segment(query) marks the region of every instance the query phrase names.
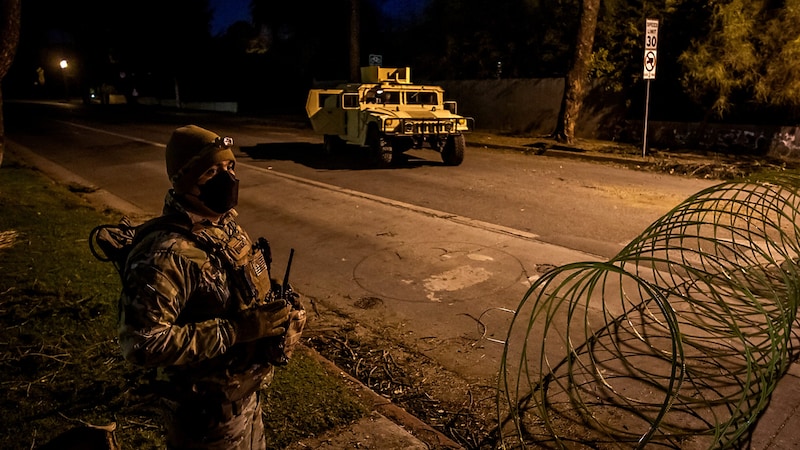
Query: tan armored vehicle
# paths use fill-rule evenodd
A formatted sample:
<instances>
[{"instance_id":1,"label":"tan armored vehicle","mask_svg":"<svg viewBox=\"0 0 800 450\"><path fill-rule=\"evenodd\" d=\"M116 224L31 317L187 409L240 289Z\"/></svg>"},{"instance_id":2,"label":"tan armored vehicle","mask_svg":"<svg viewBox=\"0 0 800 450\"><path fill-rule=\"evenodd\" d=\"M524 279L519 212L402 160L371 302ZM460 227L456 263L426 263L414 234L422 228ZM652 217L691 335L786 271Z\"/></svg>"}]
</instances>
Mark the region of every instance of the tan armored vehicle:
<instances>
[{"instance_id":1,"label":"tan armored vehicle","mask_svg":"<svg viewBox=\"0 0 800 450\"><path fill-rule=\"evenodd\" d=\"M444 101L444 91L441 87L411 84L409 68L386 68L372 66L361 68L362 83L342 84L333 89L311 89L307 99L306 110L314 131L324 136L325 152L335 152L348 143L368 149L371 159L380 164L388 164L398 160L404 152L413 148L422 148L425 143L440 153L444 163L453 166L461 164L464 158L465 146L464 133L473 129L473 119L457 115L456 101Z\"/></svg>"}]
</instances>

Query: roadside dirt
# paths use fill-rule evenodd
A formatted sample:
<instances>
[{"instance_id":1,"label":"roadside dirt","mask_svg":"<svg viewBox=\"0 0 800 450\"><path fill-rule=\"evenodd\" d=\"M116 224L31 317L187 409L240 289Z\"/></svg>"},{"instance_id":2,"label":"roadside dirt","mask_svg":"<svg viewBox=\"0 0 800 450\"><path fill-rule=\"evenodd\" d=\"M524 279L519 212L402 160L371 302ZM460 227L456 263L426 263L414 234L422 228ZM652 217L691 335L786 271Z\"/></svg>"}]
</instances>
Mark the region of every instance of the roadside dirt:
<instances>
[{"instance_id":1,"label":"roadside dirt","mask_svg":"<svg viewBox=\"0 0 800 450\"><path fill-rule=\"evenodd\" d=\"M797 162L783 160L764 155L719 153L710 151L685 149L648 149L647 154L643 155L641 146L625 143L584 139L576 139L574 143L569 145L560 143L549 137L544 136L538 137L517 136L480 132L469 133L468 146L483 146L491 148L505 148L540 155L555 155L565 157L571 156L585 158L598 162L623 165L634 169L652 171L682 176L724 180L747 176L757 171L770 170L778 171L798 168Z\"/></svg>"},{"instance_id":2,"label":"roadside dirt","mask_svg":"<svg viewBox=\"0 0 800 450\"><path fill-rule=\"evenodd\" d=\"M327 359L382 398L400 407L446 437L444 440L417 430L409 430L433 449L457 448L456 444L468 449L493 448L493 429L496 422L495 398L496 386L484 386L472 384L458 375L449 371L417 350L390 338L391 330L376 330L362 325L317 303L316 313L312 313L304 335L307 344ZM331 436L320 438L323 442Z\"/></svg>"}]
</instances>

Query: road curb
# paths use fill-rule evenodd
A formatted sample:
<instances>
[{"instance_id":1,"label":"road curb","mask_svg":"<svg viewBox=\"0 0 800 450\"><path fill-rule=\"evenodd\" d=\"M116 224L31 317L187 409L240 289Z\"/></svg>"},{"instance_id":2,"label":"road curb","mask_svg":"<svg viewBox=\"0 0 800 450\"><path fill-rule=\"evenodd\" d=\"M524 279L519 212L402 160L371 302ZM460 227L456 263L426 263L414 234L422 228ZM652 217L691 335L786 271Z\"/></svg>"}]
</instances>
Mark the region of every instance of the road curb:
<instances>
[{"instance_id":1,"label":"road curb","mask_svg":"<svg viewBox=\"0 0 800 450\"><path fill-rule=\"evenodd\" d=\"M74 192L79 192L81 196L96 208L109 208L119 211L138 222L153 216L142 209L93 184L85 179L44 157L38 155L27 147L6 139L6 149L9 153L14 154L44 174L55 182L65 185Z\"/></svg>"},{"instance_id":2,"label":"road curb","mask_svg":"<svg viewBox=\"0 0 800 450\"><path fill-rule=\"evenodd\" d=\"M649 166L654 164L654 161L628 156L620 156L612 154L595 153L587 152L578 148L572 149L567 147L563 148L531 147L512 145L468 141L467 146L490 148L500 150L509 150L541 156L588 160L600 162L606 162L630 165Z\"/></svg>"},{"instance_id":3,"label":"road curb","mask_svg":"<svg viewBox=\"0 0 800 450\"><path fill-rule=\"evenodd\" d=\"M463 450L464 448L443 434L390 400L376 392L323 356L313 348L303 345L303 349L320 363L329 375L343 378L348 382L357 385L359 390L357 394L371 404L374 410L407 430L418 439L423 442L431 449L443 449Z\"/></svg>"}]
</instances>

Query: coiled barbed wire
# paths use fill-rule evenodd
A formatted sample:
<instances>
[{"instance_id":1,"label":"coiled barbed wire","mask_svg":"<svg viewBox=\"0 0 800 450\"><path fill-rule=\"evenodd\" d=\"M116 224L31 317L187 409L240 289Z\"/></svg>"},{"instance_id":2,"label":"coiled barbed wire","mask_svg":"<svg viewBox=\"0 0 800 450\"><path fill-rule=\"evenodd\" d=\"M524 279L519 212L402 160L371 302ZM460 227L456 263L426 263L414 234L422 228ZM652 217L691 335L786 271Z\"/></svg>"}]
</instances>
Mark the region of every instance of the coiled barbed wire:
<instances>
[{"instance_id":1,"label":"coiled barbed wire","mask_svg":"<svg viewBox=\"0 0 800 450\"><path fill-rule=\"evenodd\" d=\"M796 317L800 287L797 262L800 254L800 176L781 174L719 184L693 195L655 222L609 261L570 263L547 272L532 285L517 308L506 339L500 373L498 410L503 448L535 446L539 448L728 448L739 444L764 409L778 381L788 368L793 324Z\"/></svg>"}]
</instances>

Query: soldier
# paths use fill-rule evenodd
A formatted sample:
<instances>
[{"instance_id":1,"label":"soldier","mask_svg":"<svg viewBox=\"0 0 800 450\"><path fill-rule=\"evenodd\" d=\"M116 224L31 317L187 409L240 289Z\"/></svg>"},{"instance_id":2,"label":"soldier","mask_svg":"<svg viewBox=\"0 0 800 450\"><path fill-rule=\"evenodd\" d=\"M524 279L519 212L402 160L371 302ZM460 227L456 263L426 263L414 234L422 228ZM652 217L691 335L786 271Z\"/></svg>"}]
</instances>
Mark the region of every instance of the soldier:
<instances>
[{"instance_id":1,"label":"soldier","mask_svg":"<svg viewBox=\"0 0 800 450\"><path fill-rule=\"evenodd\" d=\"M167 448L240 449L265 449L259 390L272 380L277 343L285 334L291 310L286 301L276 299L269 272L269 254L255 245L237 222L238 181L235 177L232 140L191 124L174 131L166 147L166 168L173 188L167 193L162 216L170 225L149 232L133 247L124 269L120 309L119 339L124 357L135 365L156 369L155 384L166 414Z\"/></svg>"}]
</instances>

